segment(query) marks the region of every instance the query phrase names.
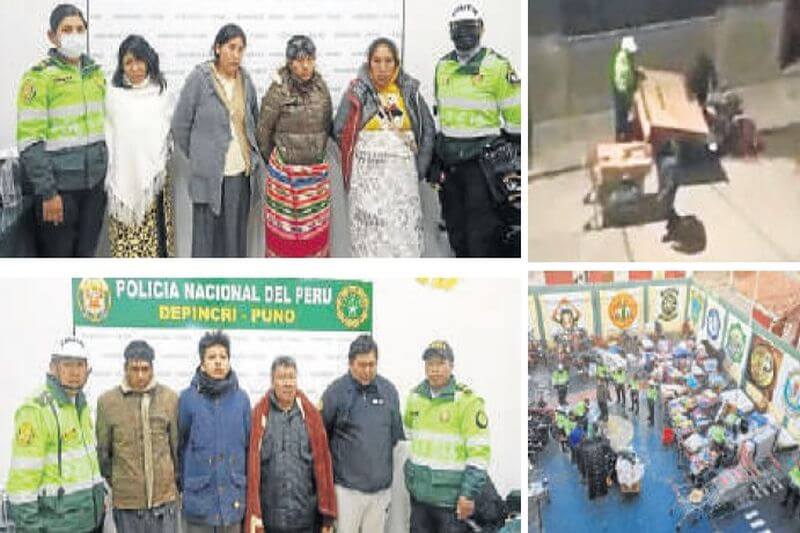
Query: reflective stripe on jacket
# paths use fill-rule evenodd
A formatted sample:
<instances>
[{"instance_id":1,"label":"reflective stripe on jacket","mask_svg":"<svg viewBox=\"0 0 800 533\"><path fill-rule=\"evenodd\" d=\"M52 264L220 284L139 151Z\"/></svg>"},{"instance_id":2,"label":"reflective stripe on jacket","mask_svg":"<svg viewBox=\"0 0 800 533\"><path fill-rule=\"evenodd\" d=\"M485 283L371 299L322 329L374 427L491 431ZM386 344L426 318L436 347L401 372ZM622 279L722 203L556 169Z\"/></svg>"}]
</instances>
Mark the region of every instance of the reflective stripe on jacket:
<instances>
[{"instance_id":1,"label":"reflective stripe on jacket","mask_svg":"<svg viewBox=\"0 0 800 533\"><path fill-rule=\"evenodd\" d=\"M14 421L14 439L12 445L12 457L7 484L11 515L18 531L43 531L59 533L76 533L89 531L98 526L104 513L103 502L105 491L97 460L93 424L85 398L81 392L73 403L55 378L48 376L46 386L17 409Z\"/></svg>"},{"instance_id":2,"label":"reflective stripe on jacket","mask_svg":"<svg viewBox=\"0 0 800 533\"><path fill-rule=\"evenodd\" d=\"M439 155L446 163L468 160L478 156L483 146L501 134L501 130L517 135L521 133L521 83L509 61L489 48L483 48L465 66L459 63L455 50L443 57L436 66L435 79L435 94L442 141L436 145Z\"/></svg>"},{"instance_id":3,"label":"reflective stripe on jacket","mask_svg":"<svg viewBox=\"0 0 800 533\"><path fill-rule=\"evenodd\" d=\"M406 485L411 495L418 501L439 507L454 508L457 500L461 495L474 500L485 482L490 458L490 448L488 422L483 400L464 385L458 384L452 376L450 383L433 399L427 380L418 385L409 395L404 415L404 422L410 442L409 458L404 467Z\"/></svg>"},{"instance_id":4,"label":"reflective stripe on jacket","mask_svg":"<svg viewBox=\"0 0 800 533\"><path fill-rule=\"evenodd\" d=\"M51 197L61 190L79 190L92 188L106 177L107 151L105 145L105 122L104 103L106 91L106 82L101 68L87 56L81 56L80 68L68 63L52 48L47 58L26 72L22 79L17 100L17 123L16 138L21 160L34 193L45 198Z\"/></svg>"}]
</instances>

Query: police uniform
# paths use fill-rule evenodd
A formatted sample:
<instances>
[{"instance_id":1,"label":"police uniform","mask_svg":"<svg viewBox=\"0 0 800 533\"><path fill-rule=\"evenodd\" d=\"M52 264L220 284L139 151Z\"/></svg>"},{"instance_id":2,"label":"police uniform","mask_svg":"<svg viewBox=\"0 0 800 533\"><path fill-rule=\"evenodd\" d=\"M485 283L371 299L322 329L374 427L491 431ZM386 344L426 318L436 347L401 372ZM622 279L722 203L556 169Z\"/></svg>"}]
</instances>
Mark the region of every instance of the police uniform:
<instances>
[{"instance_id":1,"label":"police uniform","mask_svg":"<svg viewBox=\"0 0 800 533\"><path fill-rule=\"evenodd\" d=\"M405 480L412 501L411 532L444 532L467 531L465 522L456 520L455 510L458 498L462 496L474 501L487 480L487 470L490 458L489 423L484 407L484 400L451 376L446 386L434 397L427 379L413 389L408 398L403 418L410 441L409 457L404 467Z\"/></svg>"},{"instance_id":2,"label":"police uniform","mask_svg":"<svg viewBox=\"0 0 800 533\"><path fill-rule=\"evenodd\" d=\"M557 370L552 373L551 380L552 385L557 391L559 404L564 405L566 402L567 389L569 378L569 371L566 369Z\"/></svg>"},{"instance_id":3,"label":"police uniform","mask_svg":"<svg viewBox=\"0 0 800 533\"><path fill-rule=\"evenodd\" d=\"M56 378L48 376L45 387L23 403L17 410L14 419L14 439L12 445L12 457L7 486L10 503L10 513L18 531L44 531L55 533L85 533L101 527L104 515L104 486L97 459L95 435L90 413L83 393L79 393L73 401L66 394Z\"/></svg>"},{"instance_id":4,"label":"police uniform","mask_svg":"<svg viewBox=\"0 0 800 533\"><path fill-rule=\"evenodd\" d=\"M616 368L612 374L612 378L614 382L617 400L616 400L618 404L622 404L623 408L625 407L625 394L624 387L626 380L626 373L624 368Z\"/></svg>"},{"instance_id":5,"label":"police uniform","mask_svg":"<svg viewBox=\"0 0 800 533\"><path fill-rule=\"evenodd\" d=\"M629 388L630 392L631 402L630 410L634 412L637 416L639 413L639 380L634 372L629 378Z\"/></svg>"},{"instance_id":6,"label":"police uniform","mask_svg":"<svg viewBox=\"0 0 800 533\"><path fill-rule=\"evenodd\" d=\"M106 91L106 82L101 68L86 55L81 56L79 67L66 62L55 49L51 49L47 58L26 72L22 79L18 99L17 144L26 178L26 192L34 193L36 200L36 237L38 254L51 257L89 257L94 256L104 216L106 200L104 185L107 167L107 151L104 132L105 124L104 103ZM59 224L44 222L42 202L59 194L62 198L64 221Z\"/></svg>"},{"instance_id":7,"label":"police uniform","mask_svg":"<svg viewBox=\"0 0 800 533\"><path fill-rule=\"evenodd\" d=\"M795 463L788 473L788 477L785 495L781 505L786 506L791 498L793 505L793 510L796 510L800 501L800 463L796 462Z\"/></svg>"},{"instance_id":8,"label":"police uniform","mask_svg":"<svg viewBox=\"0 0 800 533\"><path fill-rule=\"evenodd\" d=\"M618 141L624 140L630 133L630 125L628 117L633 101L633 97L637 84L637 77L633 54L626 50L622 46L618 46L613 53L610 66L610 74L615 115L615 132Z\"/></svg>"},{"instance_id":9,"label":"police uniform","mask_svg":"<svg viewBox=\"0 0 800 533\"><path fill-rule=\"evenodd\" d=\"M656 400L658 395L658 389L656 385L650 384L646 392L646 397L648 405L648 414L649 412L648 420L651 426L654 422L654 417Z\"/></svg>"},{"instance_id":10,"label":"police uniform","mask_svg":"<svg viewBox=\"0 0 800 533\"><path fill-rule=\"evenodd\" d=\"M510 134L520 135L521 118L520 81L509 61L489 48L482 48L464 64L460 62L455 50L443 57L437 64L435 77L436 109L441 131L436 142L436 152L447 173L441 192L442 208L450 242L457 256L488 257L500 255L502 223L493 208L486 179L478 162L484 146L501 136L503 130Z\"/></svg>"}]
</instances>

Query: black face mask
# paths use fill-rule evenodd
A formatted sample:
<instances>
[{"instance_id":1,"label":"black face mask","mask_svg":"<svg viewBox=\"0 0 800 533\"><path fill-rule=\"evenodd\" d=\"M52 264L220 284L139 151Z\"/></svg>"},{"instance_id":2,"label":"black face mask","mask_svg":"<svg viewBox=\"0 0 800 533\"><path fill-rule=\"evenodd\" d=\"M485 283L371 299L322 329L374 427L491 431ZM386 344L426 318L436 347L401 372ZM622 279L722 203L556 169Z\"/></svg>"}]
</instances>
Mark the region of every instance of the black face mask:
<instances>
[{"instance_id":1,"label":"black face mask","mask_svg":"<svg viewBox=\"0 0 800 533\"><path fill-rule=\"evenodd\" d=\"M457 51L462 52L466 52L475 49L480 43L481 31L482 27L480 21L459 21L451 25L450 32L450 37L454 44Z\"/></svg>"}]
</instances>

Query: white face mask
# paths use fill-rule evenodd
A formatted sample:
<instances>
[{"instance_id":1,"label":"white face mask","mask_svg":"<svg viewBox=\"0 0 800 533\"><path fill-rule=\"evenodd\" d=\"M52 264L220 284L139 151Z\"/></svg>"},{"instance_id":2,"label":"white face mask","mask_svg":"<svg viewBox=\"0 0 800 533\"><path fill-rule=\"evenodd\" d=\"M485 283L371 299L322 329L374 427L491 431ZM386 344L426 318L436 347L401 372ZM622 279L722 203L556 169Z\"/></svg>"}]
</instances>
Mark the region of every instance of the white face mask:
<instances>
[{"instance_id":1,"label":"white face mask","mask_svg":"<svg viewBox=\"0 0 800 533\"><path fill-rule=\"evenodd\" d=\"M65 34L61 36L60 43L58 50L62 55L70 59L77 59L86 52L86 33L72 33L70 34Z\"/></svg>"}]
</instances>

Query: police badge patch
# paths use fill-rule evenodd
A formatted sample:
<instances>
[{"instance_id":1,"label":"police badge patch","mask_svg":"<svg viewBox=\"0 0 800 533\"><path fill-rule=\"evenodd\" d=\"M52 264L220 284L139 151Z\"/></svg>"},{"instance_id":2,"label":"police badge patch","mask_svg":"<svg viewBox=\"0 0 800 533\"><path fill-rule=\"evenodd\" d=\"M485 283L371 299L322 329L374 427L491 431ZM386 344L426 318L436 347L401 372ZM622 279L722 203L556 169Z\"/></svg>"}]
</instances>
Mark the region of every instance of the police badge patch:
<instances>
[{"instance_id":1,"label":"police badge patch","mask_svg":"<svg viewBox=\"0 0 800 533\"><path fill-rule=\"evenodd\" d=\"M24 422L19 426L17 433L16 441L18 445L25 447L30 445L34 439L35 433L33 426L30 422Z\"/></svg>"},{"instance_id":2,"label":"police badge patch","mask_svg":"<svg viewBox=\"0 0 800 533\"><path fill-rule=\"evenodd\" d=\"M33 101L36 96L37 92L34 83L30 80L26 80L21 90L22 98L25 103L29 104Z\"/></svg>"}]
</instances>

